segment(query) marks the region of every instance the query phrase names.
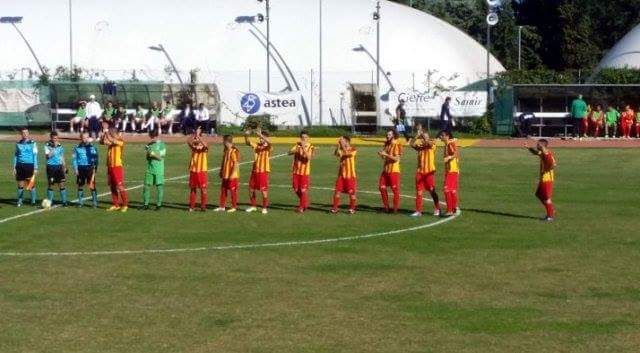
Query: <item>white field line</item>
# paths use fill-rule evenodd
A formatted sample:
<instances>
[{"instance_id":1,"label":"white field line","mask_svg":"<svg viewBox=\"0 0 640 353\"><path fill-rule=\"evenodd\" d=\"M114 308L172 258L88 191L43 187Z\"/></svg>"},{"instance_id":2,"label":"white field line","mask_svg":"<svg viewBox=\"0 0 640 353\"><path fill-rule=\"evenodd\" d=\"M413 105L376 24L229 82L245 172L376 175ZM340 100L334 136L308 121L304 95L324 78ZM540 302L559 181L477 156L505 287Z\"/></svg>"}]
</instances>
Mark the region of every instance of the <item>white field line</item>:
<instances>
[{"instance_id":1,"label":"white field line","mask_svg":"<svg viewBox=\"0 0 640 353\"><path fill-rule=\"evenodd\" d=\"M361 240L387 236L391 236L434 227L451 221L460 216L459 213L451 217L442 218L432 223L389 231L353 236L340 237L325 239L302 241L292 241L265 243L238 245L225 245L208 247L186 248L162 249L132 250L97 251L75 252L0 252L0 256L7 257L64 257L87 256L131 255L156 254L181 253L232 250L240 250L266 248L281 247L288 247L308 245L315 245L348 241ZM311 187L313 189L334 191L332 188L322 187ZM359 193L374 194L378 192L366 191L359 191ZM415 196L407 195L401 195L401 197L408 198L412 198ZM271 185L275 187L290 187L285 185ZM431 201L427 198L424 199Z\"/></svg>"},{"instance_id":2,"label":"white field line","mask_svg":"<svg viewBox=\"0 0 640 353\"><path fill-rule=\"evenodd\" d=\"M0 256L7 257L63 257L86 256L132 255L177 253L253 249L279 247L287 247L309 245L314 245L366 239L396 235L429 228L437 226L451 221L459 217L460 213L453 216L439 219L435 222L411 227L388 231L361 235L302 241L292 241L252 244L238 245L226 245L207 247L162 249L130 250L97 251L75 252L0 252ZM33 211L1 220L0 223L8 222L10 220L16 219L47 211L43 209ZM166 181L174 181L185 178L189 175L184 175L166 179ZM311 187L311 189L334 191L334 188L323 187ZM368 191L358 191L358 193L373 194L378 194L378 192ZM269 185L273 187L286 188L291 187L288 185ZM138 189L144 185L139 185L126 189L129 190ZM280 154L272 157L272 159L279 158L287 155L285 154ZM412 198L416 196L402 194L401 197L406 198ZM105 193L98 196L102 197L111 193ZM208 171L211 172L220 168L213 168ZM240 164L247 164L253 162L244 162ZM425 200L432 201L431 199L425 198Z\"/></svg>"},{"instance_id":3,"label":"white field line","mask_svg":"<svg viewBox=\"0 0 640 353\"><path fill-rule=\"evenodd\" d=\"M55 205L49 209L38 209L28 212L5 218L0 219L0 224L6 223L14 220L19 219L26 217L44 212L51 211L62 206L59 205ZM168 178L164 180L170 182L179 180L187 178L190 175L186 174L188 175L184 175ZM135 186L126 188L127 192L128 191L139 189L143 187L143 183ZM270 158L273 159L279 158L288 155L286 154L278 154ZM102 197L110 195L110 192L106 192L98 195L98 197ZM242 162L238 165L243 165L253 163L253 161L248 161ZM208 173L219 170L221 168L217 168L209 169ZM91 199L90 195L82 200L86 201ZM79 200L77 199L70 201L72 202L76 202Z\"/></svg>"}]
</instances>

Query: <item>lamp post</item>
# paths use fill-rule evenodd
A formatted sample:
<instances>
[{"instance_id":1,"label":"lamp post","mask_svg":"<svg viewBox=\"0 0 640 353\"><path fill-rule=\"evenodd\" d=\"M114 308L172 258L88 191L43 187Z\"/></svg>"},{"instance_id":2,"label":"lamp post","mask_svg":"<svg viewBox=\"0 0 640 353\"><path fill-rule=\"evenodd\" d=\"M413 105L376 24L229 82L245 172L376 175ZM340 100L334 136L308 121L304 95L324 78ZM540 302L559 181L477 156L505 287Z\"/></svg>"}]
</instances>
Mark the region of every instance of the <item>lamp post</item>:
<instances>
[{"instance_id":1,"label":"lamp post","mask_svg":"<svg viewBox=\"0 0 640 353\"><path fill-rule=\"evenodd\" d=\"M490 74L490 61L491 53L490 55L491 43L491 28L499 23L499 18L498 14L501 8L502 4L502 0L486 0L488 7L488 13L486 19L487 26L486 41L486 63L487 67L486 78L487 102L487 112L488 112L490 104L491 89Z\"/></svg>"},{"instance_id":2,"label":"lamp post","mask_svg":"<svg viewBox=\"0 0 640 353\"><path fill-rule=\"evenodd\" d=\"M266 26L267 48L267 60L266 64L267 70L267 92L270 92L270 0L258 0L258 2L265 2L265 16L260 15L259 13L258 17L260 21L266 20Z\"/></svg>"},{"instance_id":3,"label":"lamp post","mask_svg":"<svg viewBox=\"0 0 640 353\"><path fill-rule=\"evenodd\" d=\"M323 5L323 1L319 0L319 124L322 125L323 123L323 34L323 25L322 21ZM313 90L313 86L311 89Z\"/></svg>"},{"instance_id":4,"label":"lamp post","mask_svg":"<svg viewBox=\"0 0 640 353\"><path fill-rule=\"evenodd\" d=\"M376 66L377 64L376 73L376 114L377 126L380 126L381 121L380 98L379 96L380 92L380 7L380 1L378 0L376 2L376 9L373 14L373 18L376 23Z\"/></svg>"},{"instance_id":5,"label":"lamp post","mask_svg":"<svg viewBox=\"0 0 640 353\"><path fill-rule=\"evenodd\" d=\"M157 46L150 46L148 47L150 50L163 52L170 64L179 81L182 86L184 86L184 83L174 63L165 49L162 44L158 44Z\"/></svg>"},{"instance_id":6,"label":"lamp post","mask_svg":"<svg viewBox=\"0 0 640 353\"><path fill-rule=\"evenodd\" d=\"M16 30L27 46L29 50L34 58L43 76L45 73L44 69L34 51L30 44L26 38L20 30L16 24L21 23L23 18L24 17L0 17L0 23L11 24Z\"/></svg>"},{"instance_id":7,"label":"lamp post","mask_svg":"<svg viewBox=\"0 0 640 353\"><path fill-rule=\"evenodd\" d=\"M69 56L70 60L69 69L70 75L73 71L73 41L72 10L72 0L68 0L69 14Z\"/></svg>"}]
</instances>

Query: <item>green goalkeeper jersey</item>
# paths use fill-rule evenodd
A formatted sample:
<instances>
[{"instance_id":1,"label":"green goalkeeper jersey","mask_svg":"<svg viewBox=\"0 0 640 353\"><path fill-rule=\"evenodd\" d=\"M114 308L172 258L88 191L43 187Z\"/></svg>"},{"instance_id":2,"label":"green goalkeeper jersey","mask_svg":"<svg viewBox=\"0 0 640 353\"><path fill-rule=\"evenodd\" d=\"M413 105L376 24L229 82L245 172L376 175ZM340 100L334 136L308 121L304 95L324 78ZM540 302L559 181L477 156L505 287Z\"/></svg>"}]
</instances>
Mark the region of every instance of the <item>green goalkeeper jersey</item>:
<instances>
[{"instance_id":1,"label":"green goalkeeper jersey","mask_svg":"<svg viewBox=\"0 0 640 353\"><path fill-rule=\"evenodd\" d=\"M146 145L147 171L147 173L164 176L164 159L166 155L166 146L164 142L157 140Z\"/></svg>"},{"instance_id":2,"label":"green goalkeeper jersey","mask_svg":"<svg viewBox=\"0 0 640 353\"><path fill-rule=\"evenodd\" d=\"M606 123L609 125L613 125L618 122L617 121L620 116L620 113L616 110L612 108L609 108L605 115Z\"/></svg>"}]
</instances>

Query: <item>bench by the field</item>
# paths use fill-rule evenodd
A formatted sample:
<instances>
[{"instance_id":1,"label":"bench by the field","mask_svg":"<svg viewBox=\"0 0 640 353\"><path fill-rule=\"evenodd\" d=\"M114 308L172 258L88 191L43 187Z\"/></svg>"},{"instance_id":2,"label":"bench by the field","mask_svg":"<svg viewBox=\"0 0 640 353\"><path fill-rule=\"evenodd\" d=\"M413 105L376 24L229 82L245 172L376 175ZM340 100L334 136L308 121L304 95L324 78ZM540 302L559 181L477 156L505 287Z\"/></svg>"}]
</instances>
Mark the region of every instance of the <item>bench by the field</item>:
<instances>
[{"instance_id":1,"label":"bench by the field","mask_svg":"<svg viewBox=\"0 0 640 353\"><path fill-rule=\"evenodd\" d=\"M537 129L538 137L543 137L543 130L544 128L557 130L559 129L563 132L565 139L568 135L568 130L573 127L573 124L566 124L566 118L570 117L570 113L564 112L539 112L537 113L533 113L535 117L530 127L532 130ZM514 125L517 127L521 126L518 117L524 113L522 112L516 112L514 115Z\"/></svg>"},{"instance_id":2,"label":"bench by the field","mask_svg":"<svg viewBox=\"0 0 640 353\"><path fill-rule=\"evenodd\" d=\"M62 127L67 130L70 130L71 119L75 117L76 111L75 109L63 108L57 108L51 109L52 119L52 128L56 130L60 129ZM175 109L171 111L171 114L174 118L172 123L174 128L179 126L181 122L175 119L182 111ZM126 111L128 119L134 116L137 110L134 109L127 109ZM149 109L143 109L145 116L148 114Z\"/></svg>"}]
</instances>

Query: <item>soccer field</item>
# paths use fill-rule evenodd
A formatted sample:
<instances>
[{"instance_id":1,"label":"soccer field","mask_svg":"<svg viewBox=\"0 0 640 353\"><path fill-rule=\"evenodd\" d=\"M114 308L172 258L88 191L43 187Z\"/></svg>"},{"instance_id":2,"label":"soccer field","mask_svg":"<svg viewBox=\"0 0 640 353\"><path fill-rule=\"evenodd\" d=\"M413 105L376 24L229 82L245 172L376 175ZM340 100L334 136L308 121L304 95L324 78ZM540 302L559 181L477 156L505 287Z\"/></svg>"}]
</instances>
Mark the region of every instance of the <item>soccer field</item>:
<instances>
[{"instance_id":1,"label":"soccer field","mask_svg":"<svg viewBox=\"0 0 640 353\"><path fill-rule=\"evenodd\" d=\"M322 146L312 168L312 210L302 216L293 212L297 200L290 188L290 156L276 157L272 162L271 213L187 213L187 145L168 145L166 207L160 211L138 211L144 167L144 145L127 145L125 153L126 177L132 208L126 213L106 213L109 197L101 197L101 210L72 207L41 212L33 207L14 207L15 187L10 166L13 144L0 143L0 163L5 166L0 178L0 352L544 352L637 352L640 345L640 186L640 160L636 149L556 149L558 165L555 197L557 220L549 225L538 221L544 210L533 195L538 175L538 159L523 149L461 149L461 217L446 220L427 215L417 220L407 216L413 208L415 153L406 149L403 161L402 214L381 214L377 183L381 165L374 147L359 147L359 212L354 215L328 213L337 165L330 146ZM216 169L210 173L209 205L217 205L219 183ZM97 191L106 193L104 153L102 149ZM222 147L213 146L209 168L218 168ZM246 183L251 169L249 162L241 167L241 182ZM45 176L40 173L39 196L45 195ZM437 183L441 194L442 163L438 163ZM243 161L250 162L250 149L241 147ZM241 202L248 202L248 193L242 185ZM274 155L284 154L288 146L278 146ZM75 196L75 187L69 185L70 196ZM68 156L72 144L65 144Z\"/></svg>"}]
</instances>

